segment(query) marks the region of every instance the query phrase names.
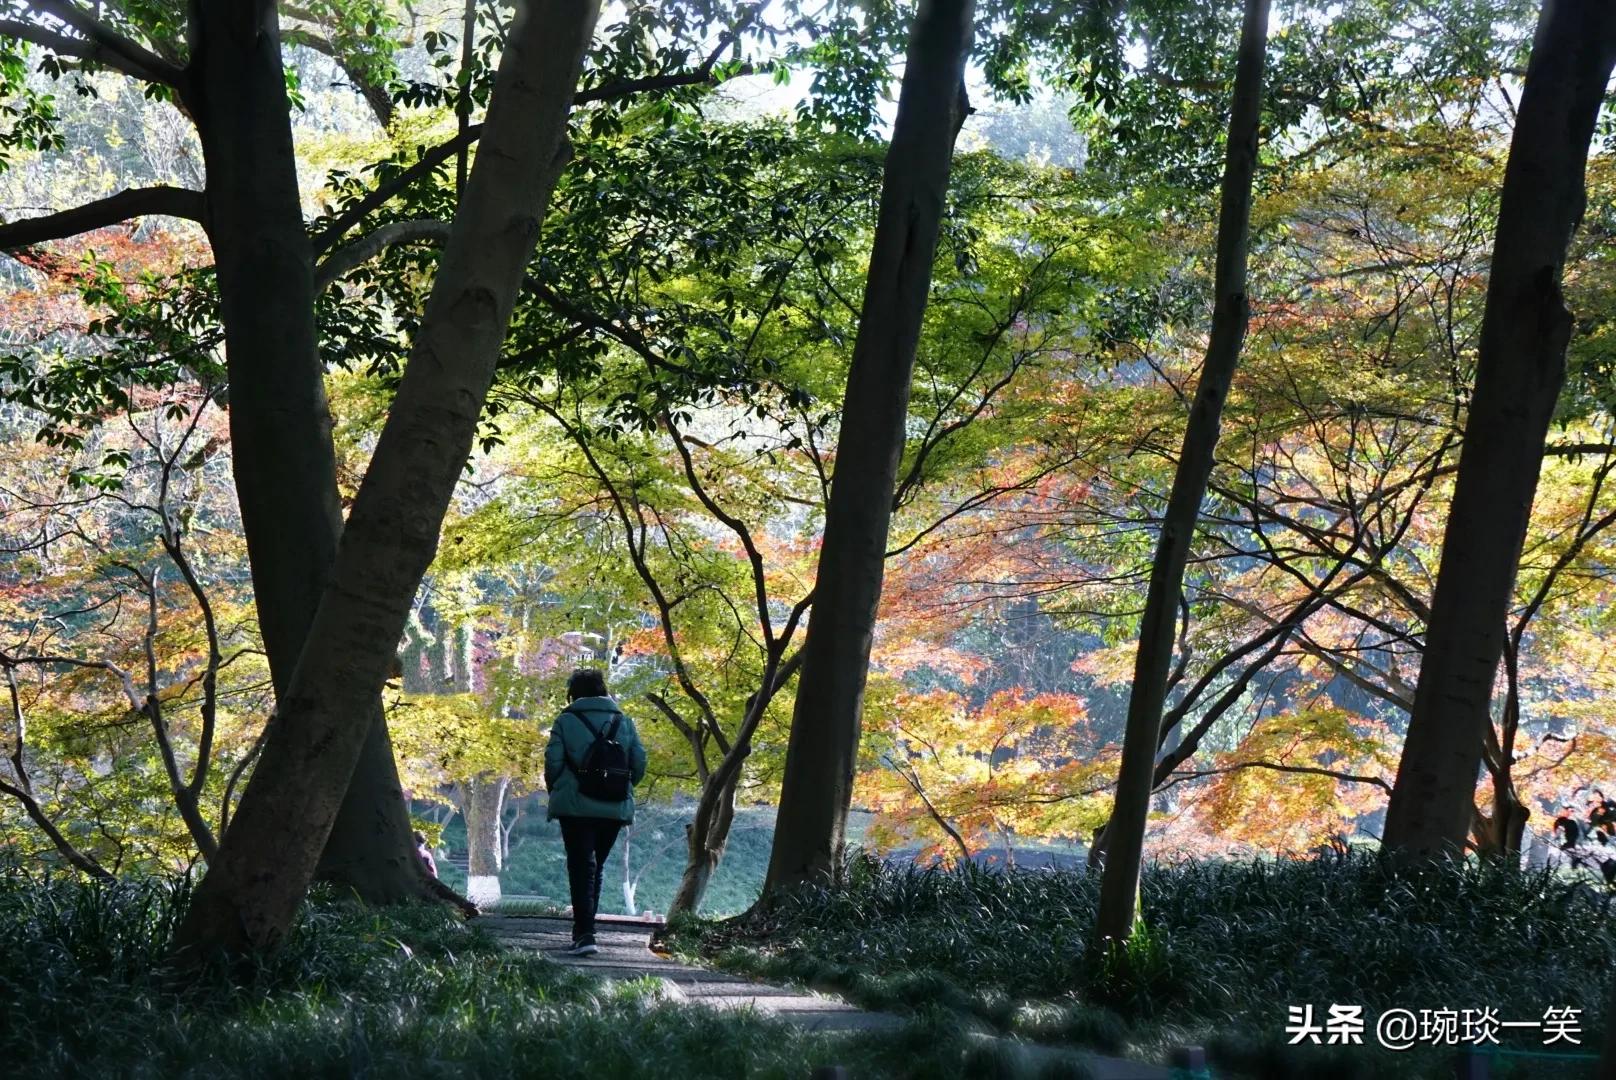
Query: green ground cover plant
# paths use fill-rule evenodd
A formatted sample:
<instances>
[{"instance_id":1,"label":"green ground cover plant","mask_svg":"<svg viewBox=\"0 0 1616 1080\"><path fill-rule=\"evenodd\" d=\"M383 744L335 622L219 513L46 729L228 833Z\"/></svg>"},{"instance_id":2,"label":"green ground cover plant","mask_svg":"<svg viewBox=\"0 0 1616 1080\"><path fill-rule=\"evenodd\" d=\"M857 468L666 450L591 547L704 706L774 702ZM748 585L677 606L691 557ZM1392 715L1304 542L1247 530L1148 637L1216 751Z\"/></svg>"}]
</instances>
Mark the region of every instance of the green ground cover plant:
<instances>
[{"instance_id":1,"label":"green ground cover plant","mask_svg":"<svg viewBox=\"0 0 1616 1080\"><path fill-rule=\"evenodd\" d=\"M599 983L529 954L503 950L487 936L430 908L376 911L323 895L309 902L289 941L250 971L178 977L164 965L165 943L189 896L188 883L145 879L98 885L59 875L46 880L13 866L0 868L0 1061L9 1077L256 1077L276 1076L497 1077L587 1075L619 1078L802 1077L814 1063L844 1063L858 1076L1054 1076L1072 1073L1016 1069L996 1048L976 1044L936 1019L875 1037L810 1036L753 1014L715 1012L663 1000L654 982Z\"/></svg>"},{"instance_id":2,"label":"green ground cover plant","mask_svg":"<svg viewBox=\"0 0 1616 1080\"><path fill-rule=\"evenodd\" d=\"M1373 1021L1385 1009L1495 1008L1501 1020L1539 1020L1548 1006L1581 1009L1582 1045L1558 1044L1552 1051L1592 1053L1599 1045L1616 957L1610 898L1548 872L1522 872L1476 862L1420 872L1394 872L1369 852L1312 861L1191 862L1156 865L1142 881L1144 929L1125 954L1106 957L1089 947L1099 879L1079 871L997 871L964 864L946 871L855 861L840 888L805 890L742 919L680 923L673 931L675 945L731 968L840 990L868 1007L895 1010L937 1005L1027 1038L1157 1056L1173 1045L1204 1044L1221 1067L1247 1076L1452 1076L1452 1048L1390 1054L1374 1047ZM1365 1048L1287 1046L1287 1007L1311 1005L1320 1021L1331 1003L1362 1005L1369 1024ZM1496 1075L1593 1076L1593 1063L1568 1056L1556 1059L1503 1058ZM1540 1036L1504 1033L1505 1049L1541 1052Z\"/></svg>"}]
</instances>

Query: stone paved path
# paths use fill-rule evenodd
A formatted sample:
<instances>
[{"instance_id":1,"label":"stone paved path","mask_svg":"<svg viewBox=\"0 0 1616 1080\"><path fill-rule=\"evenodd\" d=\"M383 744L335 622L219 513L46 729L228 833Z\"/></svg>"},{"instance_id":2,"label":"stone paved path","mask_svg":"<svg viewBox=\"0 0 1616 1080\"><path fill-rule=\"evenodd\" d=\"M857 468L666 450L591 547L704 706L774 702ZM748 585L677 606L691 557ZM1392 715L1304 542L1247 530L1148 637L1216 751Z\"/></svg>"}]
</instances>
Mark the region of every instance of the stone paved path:
<instances>
[{"instance_id":1,"label":"stone paved path","mask_svg":"<svg viewBox=\"0 0 1616 1080\"><path fill-rule=\"evenodd\" d=\"M649 951L651 925L629 921L604 922L596 930L601 952L591 957L572 957L564 951L570 944L570 922L555 917L500 915L480 915L474 922L510 947L536 950L550 960L605 979L660 978L667 998L719 1009L752 1009L812 1031L849 1032L880 1030L903 1024L901 1017L863 1010L834 997L750 980L740 976L688 965ZM1022 1044L1030 1058L1075 1057L1088 1067L1095 1080L1167 1080L1170 1071L1161 1067L1088 1054Z\"/></svg>"}]
</instances>

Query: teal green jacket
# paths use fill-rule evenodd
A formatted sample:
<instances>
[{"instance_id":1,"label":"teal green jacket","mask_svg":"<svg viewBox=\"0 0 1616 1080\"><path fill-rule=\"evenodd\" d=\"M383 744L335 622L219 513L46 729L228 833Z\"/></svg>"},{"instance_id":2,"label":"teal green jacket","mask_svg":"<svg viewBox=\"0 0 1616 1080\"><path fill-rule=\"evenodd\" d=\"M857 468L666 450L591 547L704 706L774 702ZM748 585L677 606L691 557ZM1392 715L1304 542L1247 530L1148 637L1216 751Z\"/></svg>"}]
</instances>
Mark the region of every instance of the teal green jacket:
<instances>
[{"instance_id":1,"label":"teal green jacket","mask_svg":"<svg viewBox=\"0 0 1616 1080\"><path fill-rule=\"evenodd\" d=\"M630 823L635 815L632 791L622 802L606 802L586 797L580 793L572 765L581 764L595 738L578 716L563 711L557 718L550 734L545 757L545 776L548 793L547 820L563 817L590 817ZM623 716L614 738L628 754L632 783L636 785L642 781L647 768L647 756L633 723L610 697L582 697L571 702L569 708L586 715L590 723L604 734L615 716Z\"/></svg>"}]
</instances>

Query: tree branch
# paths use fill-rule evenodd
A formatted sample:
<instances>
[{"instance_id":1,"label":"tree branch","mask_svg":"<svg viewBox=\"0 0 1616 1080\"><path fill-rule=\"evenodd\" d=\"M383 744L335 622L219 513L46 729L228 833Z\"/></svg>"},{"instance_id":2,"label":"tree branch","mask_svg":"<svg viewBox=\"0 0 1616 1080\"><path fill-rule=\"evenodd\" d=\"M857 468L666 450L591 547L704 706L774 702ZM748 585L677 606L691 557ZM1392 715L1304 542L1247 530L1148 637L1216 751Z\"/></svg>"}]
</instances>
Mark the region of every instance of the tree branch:
<instances>
[{"instance_id":1,"label":"tree branch","mask_svg":"<svg viewBox=\"0 0 1616 1080\"><path fill-rule=\"evenodd\" d=\"M333 218L313 238L315 255L324 253L370 213L474 144L482 134L482 123L474 123L444 142L422 150L416 162L382 183L350 207ZM574 107L591 102L614 100L634 94L661 91L702 84L717 85L719 81L713 74L717 58L729 42L725 42L693 71L652 76L580 90L573 96ZM740 75L753 73L748 64L734 73Z\"/></svg>"},{"instance_id":2,"label":"tree branch","mask_svg":"<svg viewBox=\"0 0 1616 1080\"><path fill-rule=\"evenodd\" d=\"M333 218L313 238L311 242L315 256L322 255L364 218L417 181L429 175L455 155L461 149L469 146L480 137L483 128L481 123L470 125L464 132L436 146L424 149L415 163L400 171Z\"/></svg>"},{"instance_id":3,"label":"tree branch","mask_svg":"<svg viewBox=\"0 0 1616 1080\"><path fill-rule=\"evenodd\" d=\"M179 88L185 77L183 68L166 60L102 23L69 0L34 0L31 6L34 10L54 17L79 36L69 36L36 23L13 20L0 21L0 35L40 45L60 55L75 57L98 64L142 80Z\"/></svg>"},{"instance_id":4,"label":"tree branch","mask_svg":"<svg viewBox=\"0 0 1616 1080\"><path fill-rule=\"evenodd\" d=\"M1391 784L1382 778L1348 773L1321 767L1294 765L1261 761L1249 761L1212 769L1175 773L1166 787L1188 780L1223 774L1249 768L1255 768L1281 772L1324 776L1347 782L1371 784L1391 793Z\"/></svg>"},{"instance_id":5,"label":"tree branch","mask_svg":"<svg viewBox=\"0 0 1616 1080\"><path fill-rule=\"evenodd\" d=\"M95 877L108 879L112 876L91 856L79 851L57 828L34 797L25 764L26 718L22 706L13 663L7 662L4 666L17 737L10 758L17 781L15 786L0 779L0 792L11 796L20 803L28 817L41 829L63 857L80 870Z\"/></svg>"},{"instance_id":6,"label":"tree branch","mask_svg":"<svg viewBox=\"0 0 1616 1080\"><path fill-rule=\"evenodd\" d=\"M141 216L162 215L203 222L205 209L202 192L159 184L152 187L128 189L111 196L49 215L0 224L0 250L11 251L48 241L71 237Z\"/></svg>"},{"instance_id":7,"label":"tree branch","mask_svg":"<svg viewBox=\"0 0 1616 1080\"><path fill-rule=\"evenodd\" d=\"M917 777L894 761L890 755L885 755L884 760L896 772L903 777L919 798L928 813L953 841L966 861L970 861L972 856L971 851L958 831L937 809L924 790Z\"/></svg>"},{"instance_id":8,"label":"tree branch","mask_svg":"<svg viewBox=\"0 0 1616 1080\"><path fill-rule=\"evenodd\" d=\"M282 42L288 45L305 47L330 59L348 79L368 105L380 126L385 130L390 126L396 112L392 98L385 87L371 81L345 56L338 49L330 39L303 27L289 27L282 30Z\"/></svg>"},{"instance_id":9,"label":"tree branch","mask_svg":"<svg viewBox=\"0 0 1616 1080\"><path fill-rule=\"evenodd\" d=\"M395 222L381 226L357 240L331 253L316 267L314 279L317 294L322 293L345 274L380 254L387 247L398 244L427 240L441 245L449 236L450 224L433 219L421 219Z\"/></svg>"}]
</instances>

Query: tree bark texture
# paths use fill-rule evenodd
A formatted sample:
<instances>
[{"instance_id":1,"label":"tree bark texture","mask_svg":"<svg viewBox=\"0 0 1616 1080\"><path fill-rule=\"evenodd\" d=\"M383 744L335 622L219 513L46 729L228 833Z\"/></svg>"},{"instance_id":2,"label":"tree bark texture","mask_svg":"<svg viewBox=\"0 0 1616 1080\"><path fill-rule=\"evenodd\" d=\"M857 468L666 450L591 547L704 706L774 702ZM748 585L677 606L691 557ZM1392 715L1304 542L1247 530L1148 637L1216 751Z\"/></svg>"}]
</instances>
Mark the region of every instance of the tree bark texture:
<instances>
[{"instance_id":1,"label":"tree bark texture","mask_svg":"<svg viewBox=\"0 0 1616 1080\"><path fill-rule=\"evenodd\" d=\"M409 810L398 774L396 760L378 698L371 707L364 744L316 868L317 879L335 884L370 903L387 904L438 897L442 891L434 888L415 853Z\"/></svg>"},{"instance_id":2,"label":"tree bark texture","mask_svg":"<svg viewBox=\"0 0 1616 1080\"><path fill-rule=\"evenodd\" d=\"M502 816L509 777L482 774L467 781L464 812L468 849L468 875L475 877L497 876L502 868Z\"/></svg>"},{"instance_id":3,"label":"tree bark texture","mask_svg":"<svg viewBox=\"0 0 1616 1080\"><path fill-rule=\"evenodd\" d=\"M199 3L193 13L193 52L185 100L200 133L208 179L204 217L216 263L230 383L229 413L235 480L259 609L260 625L277 690L286 687L334 558L342 521L337 489L331 418L325 395L314 318L313 255L303 223L275 4L254 0L248 3Z\"/></svg>"},{"instance_id":4,"label":"tree bark texture","mask_svg":"<svg viewBox=\"0 0 1616 1080\"><path fill-rule=\"evenodd\" d=\"M1248 324L1247 263L1253 180L1256 171L1269 8L1269 0L1245 0L1220 198L1212 325L1200 379L1191 407L1178 463L1155 550L1142 621L1113 811L1105 829L1105 854L1095 932L1099 942L1128 940L1134 929L1143 846L1173 647L1175 623L1189 548L1214 463L1223 407L1233 380Z\"/></svg>"},{"instance_id":5,"label":"tree bark texture","mask_svg":"<svg viewBox=\"0 0 1616 1080\"><path fill-rule=\"evenodd\" d=\"M364 746L369 710L390 669L419 584L435 553L444 515L472 445L526 264L533 252L551 191L566 160L565 128L575 86L598 13L598 4L573 0L534 0L518 6L491 97L480 145L407 366L340 542L334 570L238 813L176 936L177 949L193 955L220 952L238 954L275 946L284 936L304 894Z\"/></svg>"},{"instance_id":6,"label":"tree bark texture","mask_svg":"<svg viewBox=\"0 0 1616 1080\"><path fill-rule=\"evenodd\" d=\"M1382 838L1387 851L1405 862L1461 852L1469 828L1496 672L1505 642L1507 617L1547 435L1565 375L1565 353L1573 325L1560 291L1566 250L1585 206L1584 177L1589 144L1616 55L1616 4L1579 0L1547 0L1540 13L1503 183L1476 372L1415 698Z\"/></svg>"},{"instance_id":7,"label":"tree bark texture","mask_svg":"<svg viewBox=\"0 0 1616 1080\"><path fill-rule=\"evenodd\" d=\"M256 607L277 697L285 692L332 566L342 525L329 413L314 321L313 255L303 223L275 5L256 1L244 4L206 3L194 7L192 33L195 46L184 97L201 136L208 179L203 220L215 255L227 347L233 468L254 585ZM378 699L360 714L375 723L332 832L332 848L319 874L376 903L429 895L413 855L408 814Z\"/></svg>"},{"instance_id":8,"label":"tree bark texture","mask_svg":"<svg viewBox=\"0 0 1616 1080\"><path fill-rule=\"evenodd\" d=\"M973 37L973 0L921 0L913 24L897 114L884 170L882 196L838 439L836 461L796 701L765 893L831 875L843 847L860 734L862 702L882 585L896 474L904 447L912 371L930 284L955 139L967 109L962 75Z\"/></svg>"}]
</instances>

